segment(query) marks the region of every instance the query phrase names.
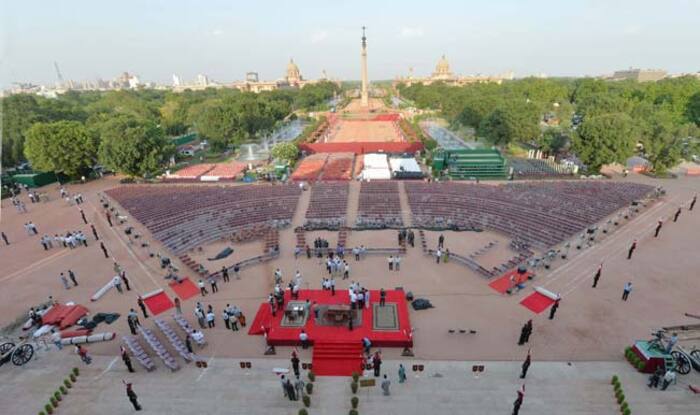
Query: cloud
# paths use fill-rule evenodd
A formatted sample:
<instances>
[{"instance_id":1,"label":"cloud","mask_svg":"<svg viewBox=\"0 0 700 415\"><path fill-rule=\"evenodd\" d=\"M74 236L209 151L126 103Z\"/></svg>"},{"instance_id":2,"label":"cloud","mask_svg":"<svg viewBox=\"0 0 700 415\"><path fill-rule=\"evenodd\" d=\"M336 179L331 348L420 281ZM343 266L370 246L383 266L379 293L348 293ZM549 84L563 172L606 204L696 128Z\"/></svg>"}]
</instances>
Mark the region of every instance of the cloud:
<instances>
[{"instance_id":1,"label":"cloud","mask_svg":"<svg viewBox=\"0 0 700 415\"><path fill-rule=\"evenodd\" d=\"M422 28L420 27L403 27L401 29L399 37L404 38L418 38L423 36L424 32Z\"/></svg>"},{"instance_id":2,"label":"cloud","mask_svg":"<svg viewBox=\"0 0 700 415\"><path fill-rule=\"evenodd\" d=\"M220 36L224 34L224 32L220 27L209 32L210 35L213 36Z\"/></svg>"},{"instance_id":3,"label":"cloud","mask_svg":"<svg viewBox=\"0 0 700 415\"><path fill-rule=\"evenodd\" d=\"M312 34L311 39L311 43L316 44L323 42L328 38L328 32L324 30L320 30Z\"/></svg>"}]
</instances>

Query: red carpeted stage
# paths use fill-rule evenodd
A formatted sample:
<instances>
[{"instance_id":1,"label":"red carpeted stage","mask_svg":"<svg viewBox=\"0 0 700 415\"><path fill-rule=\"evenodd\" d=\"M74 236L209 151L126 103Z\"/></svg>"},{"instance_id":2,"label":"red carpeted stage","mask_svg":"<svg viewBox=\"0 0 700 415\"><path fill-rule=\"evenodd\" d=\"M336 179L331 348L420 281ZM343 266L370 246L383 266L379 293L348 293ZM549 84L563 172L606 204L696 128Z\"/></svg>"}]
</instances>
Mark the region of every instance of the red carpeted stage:
<instances>
[{"instance_id":1,"label":"red carpeted stage","mask_svg":"<svg viewBox=\"0 0 700 415\"><path fill-rule=\"evenodd\" d=\"M362 310L362 322L350 331L347 325L337 326L316 324L312 312L303 327L314 347L313 360L314 372L318 375L350 375L355 371L360 371L362 362L362 339L367 336L375 347L412 347L412 336L407 303L404 292L400 290L386 291L386 307L395 307L397 323L395 328L375 328L373 306L379 303L379 291L373 290L370 293L370 305ZM299 336L302 327L282 327L284 312L280 311L273 317L268 303L262 303L250 327L248 335L262 335L267 331L267 344L278 346L300 346ZM297 301L304 302L308 299L319 306L345 304L350 304L348 290L337 290L334 297L330 291L318 290L302 290ZM285 291L285 306L290 300L290 291Z\"/></svg>"}]
</instances>

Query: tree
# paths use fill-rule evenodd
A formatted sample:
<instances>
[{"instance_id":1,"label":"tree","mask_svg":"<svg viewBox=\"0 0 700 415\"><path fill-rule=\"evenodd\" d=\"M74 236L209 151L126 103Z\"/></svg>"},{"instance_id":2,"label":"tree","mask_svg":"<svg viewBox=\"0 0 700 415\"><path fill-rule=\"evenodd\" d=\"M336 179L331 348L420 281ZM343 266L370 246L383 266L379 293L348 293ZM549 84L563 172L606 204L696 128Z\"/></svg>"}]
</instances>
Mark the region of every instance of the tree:
<instances>
[{"instance_id":1,"label":"tree","mask_svg":"<svg viewBox=\"0 0 700 415\"><path fill-rule=\"evenodd\" d=\"M162 129L152 122L135 117L123 115L112 119L100 127L101 141L99 153L101 163L113 170L132 176L146 177L154 174L158 171L174 152L174 147L165 137Z\"/></svg>"},{"instance_id":2,"label":"tree","mask_svg":"<svg viewBox=\"0 0 700 415\"><path fill-rule=\"evenodd\" d=\"M296 160L298 156L298 147L294 143L290 142L286 142L282 143L279 143L272 147L271 152L272 157L282 160L286 161L290 164L293 164Z\"/></svg>"},{"instance_id":3,"label":"tree","mask_svg":"<svg viewBox=\"0 0 700 415\"><path fill-rule=\"evenodd\" d=\"M700 127L700 92L693 95L689 100L686 109L686 115L689 120L693 122Z\"/></svg>"},{"instance_id":4,"label":"tree","mask_svg":"<svg viewBox=\"0 0 700 415\"><path fill-rule=\"evenodd\" d=\"M635 144L633 123L631 118L625 114L607 114L594 117L586 118L578 129L573 141L573 146L578 156L588 167L589 171L597 172L603 164L615 162L624 164L629 157L633 155Z\"/></svg>"},{"instance_id":5,"label":"tree","mask_svg":"<svg viewBox=\"0 0 700 415\"><path fill-rule=\"evenodd\" d=\"M480 133L486 137L489 141L496 145L505 146L515 140L526 142L536 138L540 133L538 122L538 115L534 107L526 103L510 103L495 110L486 118L482 122L480 126Z\"/></svg>"},{"instance_id":6,"label":"tree","mask_svg":"<svg viewBox=\"0 0 700 415\"><path fill-rule=\"evenodd\" d=\"M95 163L97 146L95 140L89 135L87 130L82 123L75 121L59 121L50 123L36 123L26 132L26 141L24 149L25 154L35 170L51 172L60 172L73 177L83 174Z\"/></svg>"},{"instance_id":7,"label":"tree","mask_svg":"<svg viewBox=\"0 0 700 415\"><path fill-rule=\"evenodd\" d=\"M232 106L217 99L216 101L208 101L200 105L196 110L198 114L196 117L196 128L200 135L208 140L213 151L222 151L233 141L235 136L241 140L244 136L241 121Z\"/></svg>"}]
</instances>

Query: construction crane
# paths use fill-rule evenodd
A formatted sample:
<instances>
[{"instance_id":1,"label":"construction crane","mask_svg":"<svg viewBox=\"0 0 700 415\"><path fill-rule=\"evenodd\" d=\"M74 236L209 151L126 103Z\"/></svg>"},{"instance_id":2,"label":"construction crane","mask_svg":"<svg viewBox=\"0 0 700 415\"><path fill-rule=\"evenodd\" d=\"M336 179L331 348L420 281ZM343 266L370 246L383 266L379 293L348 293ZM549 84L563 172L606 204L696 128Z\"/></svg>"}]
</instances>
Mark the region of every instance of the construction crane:
<instances>
[{"instance_id":1,"label":"construction crane","mask_svg":"<svg viewBox=\"0 0 700 415\"><path fill-rule=\"evenodd\" d=\"M55 60L54 65L57 77L60 83L63 84L64 82L64 80L60 70L57 62Z\"/></svg>"}]
</instances>

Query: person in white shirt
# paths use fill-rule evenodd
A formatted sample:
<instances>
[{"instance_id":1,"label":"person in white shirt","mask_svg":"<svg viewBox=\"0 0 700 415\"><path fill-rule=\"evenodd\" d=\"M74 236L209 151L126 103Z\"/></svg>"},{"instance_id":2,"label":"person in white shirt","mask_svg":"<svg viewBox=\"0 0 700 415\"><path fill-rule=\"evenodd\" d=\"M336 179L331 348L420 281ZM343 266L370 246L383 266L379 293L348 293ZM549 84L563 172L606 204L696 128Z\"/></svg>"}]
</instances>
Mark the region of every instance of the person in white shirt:
<instances>
[{"instance_id":1,"label":"person in white shirt","mask_svg":"<svg viewBox=\"0 0 700 415\"><path fill-rule=\"evenodd\" d=\"M51 333L51 339L58 349L58 350L62 350L63 349L63 345L62 345L60 332L52 328Z\"/></svg>"},{"instance_id":2,"label":"person in white shirt","mask_svg":"<svg viewBox=\"0 0 700 415\"><path fill-rule=\"evenodd\" d=\"M304 329L302 329L299 335L299 339L302 344L302 348L305 349L307 349L309 345L309 337L307 333L306 333Z\"/></svg>"},{"instance_id":3,"label":"person in white shirt","mask_svg":"<svg viewBox=\"0 0 700 415\"><path fill-rule=\"evenodd\" d=\"M123 293L122 286L121 288L122 281L120 276L119 275L115 275L112 280L112 285L116 288L119 293Z\"/></svg>"},{"instance_id":4,"label":"person in white shirt","mask_svg":"<svg viewBox=\"0 0 700 415\"><path fill-rule=\"evenodd\" d=\"M194 330L191 335L192 339L196 342L199 343L203 341L204 339L204 335L201 331L197 330Z\"/></svg>"},{"instance_id":5,"label":"person in white shirt","mask_svg":"<svg viewBox=\"0 0 700 415\"><path fill-rule=\"evenodd\" d=\"M399 271L400 270L400 266L401 258L400 256L396 256L394 259L394 267L395 271Z\"/></svg>"},{"instance_id":6,"label":"person in white shirt","mask_svg":"<svg viewBox=\"0 0 700 415\"><path fill-rule=\"evenodd\" d=\"M206 319L208 328L214 328L215 326L215 314L211 311L209 311L206 315Z\"/></svg>"},{"instance_id":7,"label":"person in white shirt","mask_svg":"<svg viewBox=\"0 0 700 415\"><path fill-rule=\"evenodd\" d=\"M350 295L351 307L354 310L356 308L357 296L354 291L351 291Z\"/></svg>"},{"instance_id":8,"label":"person in white shirt","mask_svg":"<svg viewBox=\"0 0 700 415\"><path fill-rule=\"evenodd\" d=\"M666 373L663 378L663 383L661 389L662 390L666 390L671 383L676 383L676 374L674 370L673 369L669 369Z\"/></svg>"}]
</instances>

